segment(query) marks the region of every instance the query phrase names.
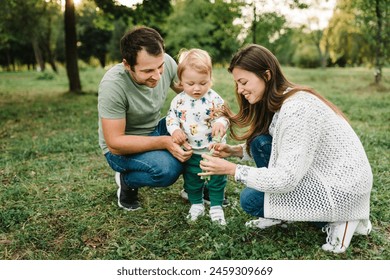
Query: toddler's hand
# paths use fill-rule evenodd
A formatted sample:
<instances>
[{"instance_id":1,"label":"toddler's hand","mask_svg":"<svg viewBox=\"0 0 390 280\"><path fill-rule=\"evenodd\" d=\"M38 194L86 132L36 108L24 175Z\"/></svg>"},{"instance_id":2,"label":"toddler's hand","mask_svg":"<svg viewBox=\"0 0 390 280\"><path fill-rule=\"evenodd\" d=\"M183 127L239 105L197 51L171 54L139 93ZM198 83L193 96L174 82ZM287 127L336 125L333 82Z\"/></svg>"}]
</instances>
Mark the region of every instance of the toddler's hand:
<instances>
[{"instance_id":1,"label":"toddler's hand","mask_svg":"<svg viewBox=\"0 0 390 280\"><path fill-rule=\"evenodd\" d=\"M172 134L171 136L173 140L173 142L179 145L183 145L187 140L187 137L185 133L180 129L176 129Z\"/></svg>"},{"instance_id":2,"label":"toddler's hand","mask_svg":"<svg viewBox=\"0 0 390 280\"><path fill-rule=\"evenodd\" d=\"M219 122L215 122L212 126L212 135L213 137L217 137L217 136L221 138L226 134L226 130L225 126L221 123Z\"/></svg>"}]
</instances>

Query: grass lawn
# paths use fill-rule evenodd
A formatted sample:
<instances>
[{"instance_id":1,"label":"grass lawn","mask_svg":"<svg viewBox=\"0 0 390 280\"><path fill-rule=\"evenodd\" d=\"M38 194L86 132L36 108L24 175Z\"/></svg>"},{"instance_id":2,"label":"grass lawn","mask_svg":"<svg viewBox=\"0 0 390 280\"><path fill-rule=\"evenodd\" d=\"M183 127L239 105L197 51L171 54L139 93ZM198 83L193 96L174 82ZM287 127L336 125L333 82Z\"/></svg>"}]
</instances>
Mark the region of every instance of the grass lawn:
<instances>
[{"instance_id":1,"label":"grass lawn","mask_svg":"<svg viewBox=\"0 0 390 280\"><path fill-rule=\"evenodd\" d=\"M361 68L347 69L305 70L285 67L286 74L292 81L314 87L342 109L346 114L365 147L374 175L374 185L371 198L371 217L373 228L371 236L355 236L347 253L337 255L320 250L327 234L307 223L294 223L285 228L275 227L264 230L247 229L243 224L251 218L242 211L239 205L239 193L243 186L229 178L227 193L232 205L224 210L228 225L224 230L211 224L207 216L195 224L188 224L185 218L190 206L178 196L182 185L181 177L172 187L162 189L142 188L139 193L144 209L134 212L126 212L117 207L116 188L113 171L108 167L98 145L97 132L97 86L105 71L101 69L82 69L80 74L85 95L66 94L68 87L66 74L62 68L60 74L30 72L0 73L0 260L25 259L30 260L73 259L168 259L172 260L197 259L259 259L268 260L283 259L306 260L321 259L390 260L390 189L390 69L385 69L383 85L378 89L369 84L373 81L373 71ZM232 79L225 69L214 69L214 87L231 105L235 102ZM165 114L169 103L169 99L164 109Z\"/></svg>"}]
</instances>

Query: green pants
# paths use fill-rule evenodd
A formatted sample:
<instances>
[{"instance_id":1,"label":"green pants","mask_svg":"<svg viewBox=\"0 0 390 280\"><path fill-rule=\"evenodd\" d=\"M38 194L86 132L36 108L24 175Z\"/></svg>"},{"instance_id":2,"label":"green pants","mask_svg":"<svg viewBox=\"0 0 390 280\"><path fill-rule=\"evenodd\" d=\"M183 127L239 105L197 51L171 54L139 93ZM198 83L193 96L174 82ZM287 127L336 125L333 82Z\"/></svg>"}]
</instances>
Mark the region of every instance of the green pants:
<instances>
[{"instance_id":1,"label":"green pants","mask_svg":"<svg viewBox=\"0 0 390 280\"><path fill-rule=\"evenodd\" d=\"M199 166L199 164L202 159L201 155L193 154L191 158L185 163L183 176L184 180L184 188L188 194L188 198L191 204L199 204L203 203L203 188L205 185L205 180L201 179L202 178L196 174L203 172ZM211 206L222 206L224 195L224 191L227 181L227 175L213 175L207 183L207 187L209 191L210 203Z\"/></svg>"}]
</instances>

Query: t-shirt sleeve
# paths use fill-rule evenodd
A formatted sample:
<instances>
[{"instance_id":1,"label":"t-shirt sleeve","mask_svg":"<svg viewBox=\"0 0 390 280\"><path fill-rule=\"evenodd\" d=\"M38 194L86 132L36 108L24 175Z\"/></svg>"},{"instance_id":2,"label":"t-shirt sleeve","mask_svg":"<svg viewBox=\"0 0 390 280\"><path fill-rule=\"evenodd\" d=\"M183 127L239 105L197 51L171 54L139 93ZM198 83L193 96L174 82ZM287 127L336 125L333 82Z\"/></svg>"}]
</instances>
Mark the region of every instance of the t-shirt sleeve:
<instances>
[{"instance_id":1,"label":"t-shirt sleeve","mask_svg":"<svg viewBox=\"0 0 390 280\"><path fill-rule=\"evenodd\" d=\"M98 104L98 108L99 114L101 118L114 119L121 119L126 117L126 103L124 99L125 97L120 93L122 92L117 85L116 85L111 81L103 81L99 86Z\"/></svg>"},{"instance_id":2,"label":"t-shirt sleeve","mask_svg":"<svg viewBox=\"0 0 390 280\"><path fill-rule=\"evenodd\" d=\"M166 58L165 59L165 70L163 71L168 71L170 78L171 76L171 81L170 85L173 86L177 81L178 83L177 69L177 65L176 61L170 56L171 55L165 54Z\"/></svg>"}]
</instances>

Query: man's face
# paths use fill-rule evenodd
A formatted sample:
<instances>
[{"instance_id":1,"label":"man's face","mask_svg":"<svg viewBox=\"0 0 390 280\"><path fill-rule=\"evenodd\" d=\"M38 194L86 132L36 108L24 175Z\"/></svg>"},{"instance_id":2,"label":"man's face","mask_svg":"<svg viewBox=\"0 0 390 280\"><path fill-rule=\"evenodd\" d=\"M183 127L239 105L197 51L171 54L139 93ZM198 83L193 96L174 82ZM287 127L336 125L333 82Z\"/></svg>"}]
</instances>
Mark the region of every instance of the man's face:
<instances>
[{"instance_id":1,"label":"man's face","mask_svg":"<svg viewBox=\"0 0 390 280\"><path fill-rule=\"evenodd\" d=\"M137 53L137 62L134 68L134 72L130 67L126 60L123 60L124 65L129 72L132 78L137 84L146 86L152 88L156 87L160 79L164 69L164 52L157 56L150 55L143 49Z\"/></svg>"}]
</instances>

